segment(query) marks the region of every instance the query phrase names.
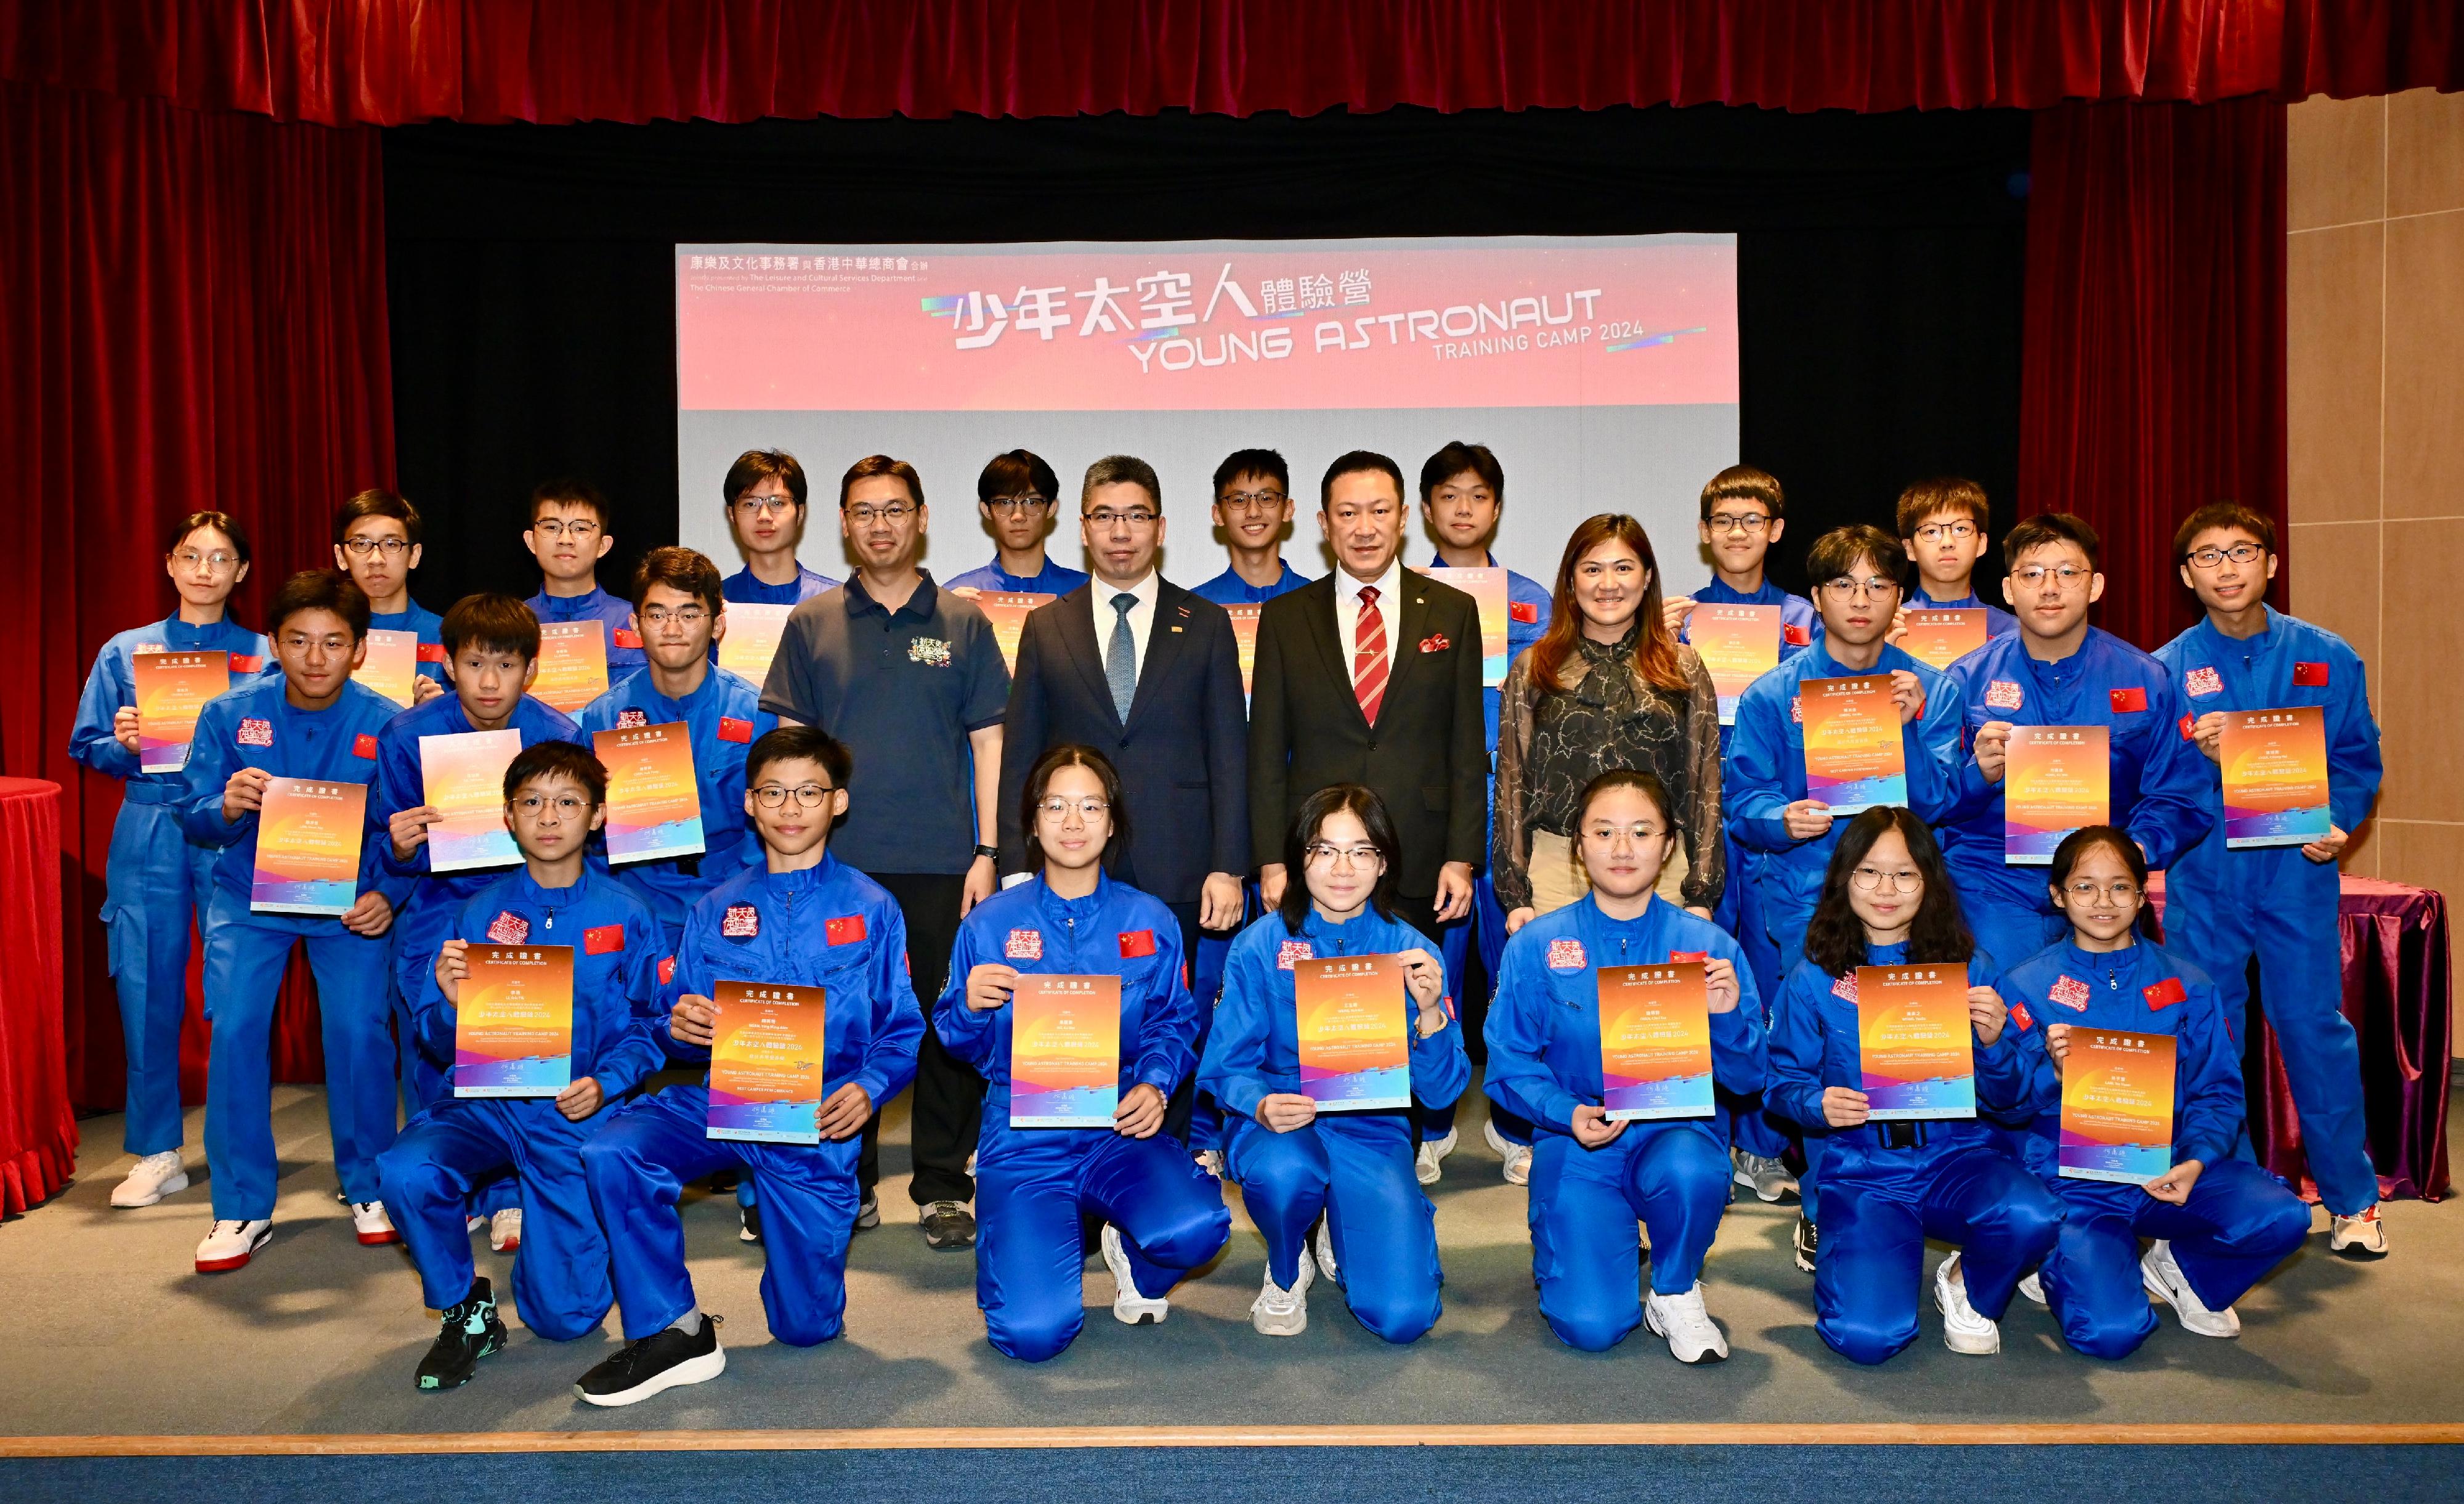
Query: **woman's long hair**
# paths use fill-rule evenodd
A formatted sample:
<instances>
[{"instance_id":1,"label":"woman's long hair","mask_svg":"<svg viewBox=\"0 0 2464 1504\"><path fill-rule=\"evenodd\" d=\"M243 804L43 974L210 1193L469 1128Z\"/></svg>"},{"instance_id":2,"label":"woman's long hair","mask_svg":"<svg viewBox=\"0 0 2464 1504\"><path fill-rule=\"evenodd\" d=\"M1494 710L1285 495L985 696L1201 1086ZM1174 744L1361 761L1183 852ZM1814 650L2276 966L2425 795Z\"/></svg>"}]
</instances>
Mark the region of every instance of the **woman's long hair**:
<instances>
[{"instance_id":1,"label":"woman's long hair","mask_svg":"<svg viewBox=\"0 0 2464 1504\"><path fill-rule=\"evenodd\" d=\"M1805 939L1805 955L1829 975L1843 976L1864 962L1867 948L1863 925L1850 903L1851 874L1865 858L1883 832L1898 829L1925 884L1923 897L1910 932L1908 961L1912 963L1965 962L1973 956L1976 947L1950 884L1940 848L1925 824L1903 807L1873 807L1852 818L1831 858L1820 896Z\"/></svg>"},{"instance_id":2,"label":"woman's long hair","mask_svg":"<svg viewBox=\"0 0 2464 1504\"><path fill-rule=\"evenodd\" d=\"M1649 578L1638 615L1641 628L1636 641L1632 667L1645 683L1682 695L1689 684L1679 659L1676 638L1663 620L1661 577L1654 551L1642 524L1627 514L1602 513L1588 519L1573 530L1563 554L1554 587L1551 626L1533 649L1532 681L1544 692L1556 693L1566 688L1562 671L1574 656L1584 621L1574 597L1575 567L1594 548L1612 541L1623 543L1637 555Z\"/></svg>"},{"instance_id":3,"label":"woman's long hair","mask_svg":"<svg viewBox=\"0 0 2464 1504\"><path fill-rule=\"evenodd\" d=\"M1099 749L1079 743L1061 743L1045 751L1032 766L1022 792L1019 816L1029 869L1041 872L1045 859L1038 836L1039 807L1056 772L1067 766L1082 766L1096 774L1108 807L1111 829L1101 856L1101 865L1109 872L1115 854L1125 845L1126 813L1121 782L1115 768Z\"/></svg>"},{"instance_id":4,"label":"woman's long hair","mask_svg":"<svg viewBox=\"0 0 2464 1504\"><path fill-rule=\"evenodd\" d=\"M1336 812L1350 810L1360 822L1370 841L1382 858L1383 872L1371 893L1371 905L1381 918L1392 918L1400 849L1394 824L1379 795L1366 785L1343 782L1321 788L1304 801L1287 833L1284 856L1287 880L1279 911L1289 934L1299 934L1309 912L1312 899L1306 883L1307 849L1318 840L1324 822Z\"/></svg>"}]
</instances>

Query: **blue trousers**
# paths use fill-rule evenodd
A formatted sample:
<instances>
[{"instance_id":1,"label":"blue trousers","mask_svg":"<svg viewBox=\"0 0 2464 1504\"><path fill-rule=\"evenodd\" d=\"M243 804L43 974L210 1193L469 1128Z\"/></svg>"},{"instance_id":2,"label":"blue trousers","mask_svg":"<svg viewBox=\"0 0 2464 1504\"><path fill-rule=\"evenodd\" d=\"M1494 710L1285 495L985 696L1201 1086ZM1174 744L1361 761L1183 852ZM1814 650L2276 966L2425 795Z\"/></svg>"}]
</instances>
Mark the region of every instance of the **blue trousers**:
<instances>
[{"instance_id":1,"label":"blue trousers","mask_svg":"<svg viewBox=\"0 0 2464 1504\"><path fill-rule=\"evenodd\" d=\"M412 1028L408 999L422 995L430 984L436 958L460 904L442 902L434 894L419 894L420 902L409 902L388 937L392 1008L398 1021L400 1088L407 1117L451 1095L446 1072L451 1061L434 1058L420 1048Z\"/></svg>"},{"instance_id":2,"label":"blue trousers","mask_svg":"<svg viewBox=\"0 0 2464 1504\"><path fill-rule=\"evenodd\" d=\"M2311 1212L2299 1197L2255 1164L2226 1159L2205 1166L2186 1204L2178 1206L2156 1200L2137 1186L2066 1179L2057 1188L2068 1210L2057 1243L2041 1268L2041 1284L2066 1342L2077 1351L2100 1359L2122 1359L2137 1349L2159 1324L2141 1279L2139 1238L2169 1239L2174 1257L2196 1296L2211 1310L2223 1310L2300 1246L2310 1233Z\"/></svg>"},{"instance_id":3,"label":"blue trousers","mask_svg":"<svg viewBox=\"0 0 2464 1504\"><path fill-rule=\"evenodd\" d=\"M1067 1348L1084 1325L1084 1218L1093 1216L1116 1227L1123 1238L1139 1295L1161 1297L1190 1271L1213 1258L1228 1241L1229 1218L1218 1182L1196 1166L1183 1145L1160 1133L1139 1140L1103 1129L1016 1130L988 1122L980 1140L977 1176L978 1296L992 1345L1006 1356L1033 1362L1051 1359Z\"/></svg>"},{"instance_id":4,"label":"blue trousers","mask_svg":"<svg viewBox=\"0 0 2464 1504\"><path fill-rule=\"evenodd\" d=\"M276 1158L271 1121L270 1030L279 987L293 944L304 945L319 992L332 1149L342 1190L351 1202L383 1200L376 1159L396 1139L393 1043L388 1030L385 940L351 935L336 919L250 915L247 899L217 889L209 907L204 982L205 1011L212 1027L205 1132L216 1220L270 1219L275 1198Z\"/></svg>"},{"instance_id":5,"label":"blue trousers","mask_svg":"<svg viewBox=\"0 0 2464 1504\"><path fill-rule=\"evenodd\" d=\"M193 921L202 921L211 895L211 870L218 852L186 841L178 805L137 802L154 797L149 785L132 785L116 819L105 871L106 894L100 917L107 930L108 963L120 1005L127 1070L123 1147L138 1157L179 1149L184 1140L180 1080L180 1038L187 1006L187 977Z\"/></svg>"},{"instance_id":6,"label":"blue trousers","mask_svg":"<svg viewBox=\"0 0 2464 1504\"><path fill-rule=\"evenodd\" d=\"M1815 1290L1816 1330L1826 1344L1856 1362L1873 1364L1887 1360L1916 1339L1927 1237L1959 1245L1967 1297L1980 1315L1998 1321L2006 1312L2019 1278L2053 1249L2064 1216L2063 1206L2039 1180L1993 1149L1977 1143L1945 1150L1878 1148L1862 1138L1838 1137L1827 1148Z\"/></svg>"},{"instance_id":7,"label":"blue trousers","mask_svg":"<svg viewBox=\"0 0 2464 1504\"><path fill-rule=\"evenodd\" d=\"M708 1091L703 1086L676 1086L628 1103L611 1115L581 1146L583 1174L600 1225L605 1230L624 1337L629 1341L650 1337L695 1308L677 1203L684 1186L729 1166L759 1182L765 1268L759 1289L769 1328L777 1340L808 1347L840 1336L844 1325L846 1258L860 1198L856 1178L859 1139L806 1145L712 1139L706 1136Z\"/></svg>"},{"instance_id":8,"label":"blue trousers","mask_svg":"<svg viewBox=\"0 0 2464 1504\"><path fill-rule=\"evenodd\" d=\"M608 1250L584 1183L580 1151L607 1110L591 1122L569 1122L546 1097L456 1099L449 1096L413 1118L379 1161L385 1205L419 1272L426 1305L442 1311L467 1297L475 1271L463 1211L474 1183L510 1173L524 1213L522 1249L513 1270L512 1289L518 1316L531 1331L551 1339L569 1340L598 1328L614 1302Z\"/></svg>"},{"instance_id":9,"label":"blue trousers","mask_svg":"<svg viewBox=\"0 0 2464 1504\"><path fill-rule=\"evenodd\" d=\"M2203 867L2180 862L2168 876L2167 940L2211 977L2237 1039L2247 1039L2248 967L2255 957L2259 968L2261 1007L2280 1045L2308 1167L2330 1212L2351 1216L2379 1202L2379 1182L2365 1146L2365 1097L2356 1031L2343 1015L2336 865L2311 863L2295 850L2227 852L2230 882L2212 880ZM2252 1157L2246 1124L2234 1156Z\"/></svg>"},{"instance_id":10,"label":"blue trousers","mask_svg":"<svg viewBox=\"0 0 2464 1504\"><path fill-rule=\"evenodd\" d=\"M1441 1273L1432 1206L1415 1177L1415 1140L1407 1115L1322 1113L1311 1124L1281 1134L1246 1118L1233 1123L1226 1169L1242 1187L1245 1207L1265 1239L1270 1272L1278 1286L1291 1289L1309 1230L1322 1211L1328 1219L1338 1265L1338 1282L1353 1315L1369 1332L1389 1342L1408 1343L1432 1328L1441 1312Z\"/></svg>"},{"instance_id":11,"label":"blue trousers","mask_svg":"<svg viewBox=\"0 0 2464 1504\"><path fill-rule=\"evenodd\" d=\"M1727 1202L1730 1167L1720 1137L1692 1124L1637 1122L1601 1149L1586 1149L1563 1134L1542 1135L1535 1144L1528 1210L1542 1316L1561 1340L1581 1351L1603 1351L1624 1339L1641 1321L1639 1220L1650 1231L1652 1289L1656 1294L1676 1295L1695 1286Z\"/></svg>"}]
</instances>

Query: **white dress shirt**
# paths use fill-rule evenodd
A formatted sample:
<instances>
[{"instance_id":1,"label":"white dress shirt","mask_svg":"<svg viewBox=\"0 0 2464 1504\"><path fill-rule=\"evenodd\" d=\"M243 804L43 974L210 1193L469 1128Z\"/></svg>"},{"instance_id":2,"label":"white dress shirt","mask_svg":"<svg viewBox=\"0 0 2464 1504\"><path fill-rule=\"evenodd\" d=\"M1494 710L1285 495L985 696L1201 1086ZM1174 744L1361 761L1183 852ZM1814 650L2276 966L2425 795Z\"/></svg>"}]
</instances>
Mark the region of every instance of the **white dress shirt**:
<instances>
[{"instance_id":1,"label":"white dress shirt","mask_svg":"<svg viewBox=\"0 0 2464 1504\"><path fill-rule=\"evenodd\" d=\"M1152 568L1144 578L1126 591L1138 599L1127 613L1134 649L1133 668L1141 672L1146 664L1159 593L1159 574ZM1114 628L1119 615L1113 605L1113 596L1124 592L1096 576L1089 580L1090 607L1099 652L1109 673Z\"/></svg>"},{"instance_id":2,"label":"white dress shirt","mask_svg":"<svg viewBox=\"0 0 2464 1504\"><path fill-rule=\"evenodd\" d=\"M1339 566L1334 575L1334 611L1344 671L1356 684L1357 630L1362 583ZM1400 611L1400 581L1403 570L1398 552L1382 576L1373 583L1378 590L1376 606L1385 627L1386 651L1384 655L1390 683Z\"/></svg>"}]
</instances>

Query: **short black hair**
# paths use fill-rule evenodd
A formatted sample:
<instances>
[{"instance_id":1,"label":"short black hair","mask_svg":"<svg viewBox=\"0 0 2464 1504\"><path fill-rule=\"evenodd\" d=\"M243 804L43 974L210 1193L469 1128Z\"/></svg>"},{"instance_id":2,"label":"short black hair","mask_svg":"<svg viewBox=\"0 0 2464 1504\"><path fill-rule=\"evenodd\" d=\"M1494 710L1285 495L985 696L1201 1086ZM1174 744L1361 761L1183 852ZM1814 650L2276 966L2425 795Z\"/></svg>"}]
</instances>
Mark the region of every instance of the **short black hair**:
<instances>
[{"instance_id":1,"label":"short black hair","mask_svg":"<svg viewBox=\"0 0 2464 1504\"><path fill-rule=\"evenodd\" d=\"M663 585L699 600L714 617L724 611L723 580L715 564L698 551L678 545L665 545L649 551L636 567L630 599L638 613L650 586Z\"/></svg>"},{"instance_id":2,"label":"short black hair","mask_svg":"<svg viewBox=\"0 0 2464 1504\"><path fill-rule=\"evenodd\" d=\"M535 661L539 652L539 626L536 615L524 602L504 594L481 592L464 596L449 608L442 620L439 636L450 657L457 656L465 646L474 646L486 652L511 652Z\"/></svg>"},{"instance_id":3,"label":"short black hair","mask_svg":"<svg viewBox=\"0 0 2464 1504\"><path fill-rule=\"evenodd\" d=\"M521 750L508 765L503 782L504 798L510 803L523 785L535 779L563 775L585 788L594 807L605 803L608 772L599 759L591 752L575 743L560 741L543 741Z\"/></svg>"},{"instance_id":4,"label":"short black hair","mask_svg":"<svg viewBox=\"0 0 2464 1504\"><path fill-rule=\"evenodd\" d=\"M996 498L1017 495L1030 491L1057 503L1059 492L1059 478L1048 463L1031 452L1020 449L996 454L979 473L977 489L979 504L987 504Z\"/></svg>"},{"instance_id":5,"label":"short black hair","mask_svg":"<svg viewBox=\"0 0 2464 1504\"><path fill-rule=\"evenodd\" d=\"M1475 474L1488 487L1501 511L1504 503L1504 480L1502 467L1487 446L1458 441L1450 441L1427 458L1422 467L1419 477L1419 499L1423 505L1429 504L1437 488L1460 474Z\"/></svg>"},{"instance_id":6,"label":"short black hair","mask_svg":"<svg viewBox=\"0 0 2464 1504\"><path fill-rule=\"evenodd\" d=\"M1273 449L1248 448L1233 451L1215 470L1211 480L1210 502L1219 497L1227 484L1244 475L1270 476L1287 497L1290 491L1289 471L1284 456Z\"/></svg>"},{"instance_id":7,"label":"short black hair","mask_svg":"<svg viewBox=\"0 0 2464 1504\"><path fill-rule=\"evenodd\" d=\"M747 753L744 780L748 789L757 785L769 763L805 759L820 764L835 788L846 788L852 772L852 757L848 747L816 726L803 725L781 725L757 740Z\"/></svg>"},{"instance_id":8,"label":"short black hair","mask_svg":"<svg viewBox=\"0 0 2464 1504\"><path fill-rule=\"evenodd\" d=\"M542 482L533 490L528 512L528 525L535 525L545 506L556 504L570 507L586 507L591 511L603 533L613 531L609 505L604 494L589 481L577 477L565 476Z\"/></svg>"},{"instance_id":9,"label":"short black hair","mask_svg":"<svg viewBox=\"0 0 2464 1504\"><path fill-rule=\"evenodd\" d=\"M341 618L350 627L355 640L363 638L369 627L370 608L366 595L348 574L332 568L298 571L284 582L274 596L268 622L268 637L278 637L290 616L305 611L325 609Z\"/></svg>"},{"instance_id":10,"label":"short black hair","mask_svg":"<svg viewBox=\"0 0 2464 1504\"><path fill-rule=\"evenodd\" d=\"M796 507L802 509L807 505L808 480L802 465L792 453L779 450L750 450L740 455L731 466L722 481L722 506L731 509L737 498L768 478L778 478L788 492Z\"/></svg>"},{"instance_id":11,"label":"short black hair","mask_svg":"<svg viewBox=\"0 0 2464 1504\"><path fill-rule=\"evenodd\" d=\"M1384 475L1393 481L1398 504L1405 495L1405 485L1402 474L1397 462L1384 454L1357 449L1341 455L1331 464L1323 476L1321 491L1321 511L1331 503L1331 487L1334 480L1353 474L1376 473Z\"/></svg>"},{"instance_id":12,"label":"short black hair","mask_svg":"<svg viewBox=\"0 0 2464 1504\"><path fill-rule=\"evenodd\" d=\"M1324 824L1331 815L1348 809L1359 819L1370 841L1382 857L1384 870L1372 891L1370 904L1381 918L1393 918L1400 852L1399 838L1382 798L1372 788L1361 784L1340 783L1325 786L1304 800L1286 834L1284 858L1288 877L1278 912L1289 934L1300 934L1313 902L1306 885L1307 847L1315 842Z\"/></svg>"},{"instance_id":13,"label":"short black hair","mask_svg":"<svg viewBox=\"0 0 2464 1504\"><path fill-rule=\"evenodd\" d=\"M337 514L333 540L338 546L346 541L349 530L356 521L369 518L389 519L402 523L407 543L416 546L423 542L423 523L418 510L398 493L383 488L371 488L356 494L343 502Z\"/></svg>"},{"instance_id":14,"label":"short black hair","mask_svg":"<svg viewBox=\"0 0 2464 1504\"><path fill-rule=\"evenodd\" d=\"M2101 539L2096 529L2083 519L2069 513L2047 513L2027 517L2013 527L2005 536L2003 544L2006 571L2015 570L2019 559L2038 547L2066 543L2078 547L2087 559L2092 571L2100 569Z\"/></svg>"}]
</instances>

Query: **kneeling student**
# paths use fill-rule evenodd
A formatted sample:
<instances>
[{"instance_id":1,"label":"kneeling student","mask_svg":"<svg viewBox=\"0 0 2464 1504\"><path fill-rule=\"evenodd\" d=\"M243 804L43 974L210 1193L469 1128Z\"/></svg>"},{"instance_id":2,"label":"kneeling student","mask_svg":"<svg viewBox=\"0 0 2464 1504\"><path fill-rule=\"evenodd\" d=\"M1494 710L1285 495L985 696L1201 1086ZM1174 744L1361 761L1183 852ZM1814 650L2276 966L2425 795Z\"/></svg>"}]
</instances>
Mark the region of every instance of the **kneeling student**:
<instances>
[{"instance_id":1,"label":"kneeling student","mask_svg":"<svg viewBox=\"0 0 2464 1504\"><path fill-rule=\"evenodd\" d=\"M2312 1215L2300 1199L2257 1164L2230 1157L2246 1112L2241 1050L2231 1034L2217 989L2204 972L2133 934L2145 900L2147 869L2135 840L2108 825L2076 830L2056 850L2048 878L2052 900L2070 924L2070 937L2004 974L2017 1043L2031 1073L2035 1123L2026 1145L2031 1163L2068 1208L2058 1240L2041 1268L2038 1296L2051 1305L2068 1345L2094 1358L2120 1359L2138 1349L2157 1325L2147 1294L2173 1307L2187 1332L2230 1338L2241 1332L2233 1302L2307 1239ZM2081 1039L2110 1032L2171 1035L2173 1041L2170 1165L2144 1185L2060 1175L2061 1089ZM2144 1234L2156 1240L2143 1259L2138 1239Z\"/></svg>"},{"instance_id":2,"label":"kneeling student","mask_svg":"<svg viewBox=\"0 0 2464 1504\"><path fill-rule=\"evenodd\" d=\"M440 1059L454 1059L456 1024L473 944L561 946L570 950L571 1079L553 1095L457 1096L470 1073L449 1068L446 1095L416 1116L379 1161L385 1199L420 1274L426 1304L443 1314L439 1337L416 1371L421 1391L457 1387L506 1341L491 1280L475 1275L464 1208L474 1184L512 1174L523 1214L524 1239L513 1273L514 1297L522 1321L540 1337L566 1341L598 1328L613 1302L608 1250L583 1179L581 1149L609 1106L665 1063L651 1031L657 995L658 926L640 896L584 860L589 835L605 823L605 769L592 755L567 742L547 741L518 753L505 774L506 820L525 865L484 888L464 905L437 956L430 984L413 1005L421 1045Z\"/></svg>"},{"instance_id":3,"label":"kneeling student","mask_svg":"<svg viewBox=\"0 0 2464 1504\"><path fill-rule=\"evenodd\" d=\"M1760 1006L1743 949L1727 932L1656 896L1661 870L1679 840L1666 789L1653 773L1618 768L1595 777L1579 797L1576 839L1591 887L1585 898L1529 921L1507 941L1484 1033L1488 1052L1486 1090L1494 1102L1536 1124L1529 1210L1541 1313L1562 1340L1582 1351L1605 1351L1646 1321L1682 1362L1726 1359L1727 1341L1706 1314L1699 1275L1727 1202L1731 1176L1726 1106L1695 1119L1612 1120L1605 1116L1599 1004L1599 968L1704 962L1712 1076L1727 1093L1749 1095L1764 1088L1766 1070ZM1651 1232L1650 1294L1640 1298L1638 1220Z\"/></svg>"},{"instance_id":4,"label":"kneeling student","mask_svg":"<svg viewBox=\"0 0 2464 1504\"><path fill-rule=\"evenodd\" d=\"M1237 1117L1227 1136L1226 1167L1268 1246L1266 1284L1252 1307L1253 1326L1265 1336L1293 1336L1307 1329L1306 1291L1319 1270L1336 1280L1361 1324L1389 1342L1409 1342L1427 1331L1440 1316L1441 1275L1431 1204L1416 1178L1416 1130L1409 1107L1327 1112L1302 1090L1296 989L1297 963L1335 957L1391 956L1400 967L1410 1008L1405 1017L1411 1095L1422 1108L1447 1109L1470 1077L1461 1028L1448 1008L1436 943L1391 914L1399 844L1382 800L1365 785L1343 784L1324 788L1305 801L1287 838L1284 860L1304 880L1287 885L1281 910L1250 924L1232 943L1199 1084ZM1314 1261L1307 1242L1322 1212Z\"/></svg>"},{"instance_id":5,"label":"kneeling student","mask_svg":"<svg viewBox=\"0 0 2464 1504\"><path fill-rule=\"evenodd\" d=\"M815 727L792 726L771 731L753 744L745 763L746 803L764 858L723 882L692 906L664 995L671 1003L666 1050L679 1060L708 1061L714 1039L714 994L719 981L822 988L825 1047L816 1145L719 1139L709 1137L710 1086L676 1086L627 1105L583 1149L583 1163L592 1201L610 1244L626 1348L582 1376L575 1392L590 1404L628 1405L672 1386L714 1379L726 1367L715 1321L696 1306L676 1204L685 1185L730 1167L754 1180L764 1213L762 1301L773 1337L804 1347L836 1338L844 1327L846 1254L858 1212L858 1135L876 1110L912 1081L924 1023L906 971L906 929L899 910L885 890L826 852L829 828L847 808L848 750Z\"/></svg>"},{"instance_id":6,"label":"kneeling student","mask_svg":"<svg viewBox=\"0 0 2464 1504\"><path fill-rule=\"evenodd\" d=\"M1045 752L1027 777L1019 808L1032 877L978 904L962 921L934 1024L945 1047L988 1080L978 1155L978 1295L993 1347L1010 1357L1039 1362L1064 1352L1083 1327L1084 1217L1100 1218L1102 1254L1117 1284L1112 1314L1127 1325L1164 1320L1172 1285L1222 1250L1230 1222L1219 1185L1177 1142L1159 1133L1171 1094L1194 1064L1197 1019L1184 976L1177 923L1160 899L1112 880L1101 866L1121 804L1118 775L1099 751L1066 742ZM1118 977L1116 1105L1110 1127L1020 1126L1011 1116L1026 1087L1013 1080L1014 994L1031 975ZM1085 1088L1034 1093L1060 1106Z\"/></svg>"}]
</instances>

